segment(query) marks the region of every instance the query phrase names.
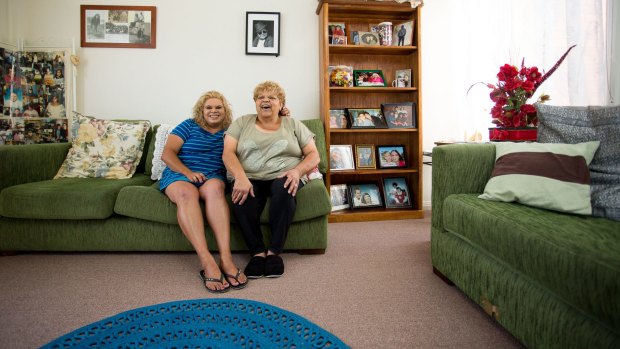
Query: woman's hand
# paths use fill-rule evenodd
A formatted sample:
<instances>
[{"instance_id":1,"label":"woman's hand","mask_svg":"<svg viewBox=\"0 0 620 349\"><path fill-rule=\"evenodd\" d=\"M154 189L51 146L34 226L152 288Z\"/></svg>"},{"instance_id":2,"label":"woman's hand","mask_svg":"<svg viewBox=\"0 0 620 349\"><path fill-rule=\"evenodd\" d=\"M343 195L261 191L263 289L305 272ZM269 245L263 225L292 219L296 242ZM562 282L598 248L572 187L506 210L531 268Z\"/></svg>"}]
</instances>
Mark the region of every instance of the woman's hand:
<instances>
[{"instance_id":1,"label":"woman's hand","mask_svg":"<svg viewBox=\"0 0 620 349\"><path fill-rule=\"evenodd\" d=\"M288 193L294 197L295 196L298 189L300 180L301 174L299 170L295 168L292 169L280 175L278 178L282 178L286 177L286 180L283 187L288 189Z\"/></svg>"},{"instance_id":2,"label":"woman's hand","mask_svg":"<svg viewBox=\"0 0 620 349\"><path fill-rule=\"evenodd\" d=\"M207 178L206 177L203 173L199 172L189 172L189 173L184 175L192 182L196 183L200 183L205 182Z\"/></svg>"},{"instance_id":3,"label":"woman's hand","mask_svg":"<svg viewBox=\"0 0 620 349\"><path fill-rule=\"evenodd\" d=\"M285 106L284 105L280 111L280 115L283 116L290 117L290 110Z\"/></svg>"},{"instance_id":4,"label":"woman's hand","mask_svg":"<svg viewBox=\"0 0 620 349\"><path fill-rule=\"evenodd\" d=\"M248 195L255 196L253 191L253 187L251 183L247 177L241 179L235 179L233 186L231 198L233 203L241 205L246 201Z\"/></svg>"}]
</instances>

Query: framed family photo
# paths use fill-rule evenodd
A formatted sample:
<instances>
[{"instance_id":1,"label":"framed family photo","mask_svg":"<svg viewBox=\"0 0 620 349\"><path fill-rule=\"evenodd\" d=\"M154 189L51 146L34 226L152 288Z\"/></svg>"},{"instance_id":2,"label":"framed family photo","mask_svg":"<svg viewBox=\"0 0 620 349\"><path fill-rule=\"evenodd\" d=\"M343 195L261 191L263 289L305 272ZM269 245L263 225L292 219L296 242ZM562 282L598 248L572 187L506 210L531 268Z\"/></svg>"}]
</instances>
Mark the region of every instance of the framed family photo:
<instances>
[{"instance_id":1,"label":"framed family photo","mask_svg":"<svg viewBox=\"0 0 620 349\"><path fill-rule=\"evenodd\" d=\"M412 207L411 201L409 195L410 195L406 180L404 177L398 177L394 178L383 178L383 188L385 204L385 208L401 208Z\"/></svg>"},{"instance_id":2,"label":"framed family photo","mask_svg":"<svg viewBox=\"0 0 620 349\"><path fill-rule=\"evenodd\" d=\"M355 86L362 87L386 87L385 80L383 74L381 70L354 70L353 73L354 82Z\"/></svg>"},{"instance_id":3,"label":"framed family photo","mask_svg":"<svg viewBox=\"0 0 620 349\"><path fill-rule=\"evenodd\" d=\"M345 129L349 127L349 123L347 115L347 111L344 109L331 109L330 112L330 128L340 128Z\"/></svg>"},{"instance_id":4,"label":"framed family photo","mask_svg":"<svg viewBox=\"0 0 620 349\"><path fill-rule=\"evenodd\" d=\"M350 128L354 129L357 128L387 128L386 120L382 114L380 109L376 108L347 108L350 124Z\"/></svg>"},{"instance_id":5,"label":"framed family photo","mask_svg":"<svg viewBox=\"0 0 620 349\"><path fill-rule=\"evenodd\" d=\"M341 170L351 170L355 169L354 165L352 147L351 145L330 145L330 170L336 171Z\"/></svg>"},{"instance_id":6,"label":"framed family photo","mask_svg":"<svg viewBox=\"0 0 620 349\"><path fill-rule=\"evenodd\" d=\"M80 5L80 21L81 47L133 48L156 48L156 6L121 6L99 5Z\"/></svg>"},{"instance_id":7,"label":"framed family photo","mask_svg":"<svg viewBox=\"0 0 620 349\"><path fill-rule=\"evenodd\" d=\"M246 55L269 55L280 56L280 12L246 12Z\"/></svg>"},{"instance_id":8,"label":"framed family photo","mask_svg":"<svg viewBox=\"0 0 620 349\"><path fill-rule=\"evenodd\" d=\"M356 164L356 168L361 169L376 169L375 154L375 146L371 144L359 144L355 146Z\"/></svg>"},{"instance_id":9,"label":"framed family photo","mask_svg":"<svg viewBox=\"0 0 620 349\"><path fill-rule=\"evenodd\" d=\"M339 184L335 185L330 185L330 195L332 207L331 212L340 210L349 209L350 208L347 184Z\"/></svg>"},{"instance_id":10,"label":"framed family photo","mask_svg":"<svg viewBox=\"0 0 620 349\"><path fill-rule=\"evenodd\" d=\"M353 209L363 208L382 207L383 205L379 187L374 183L362 183L358 184L349 184L349 191L351 207Z\"/></svg>"},{"instance_id":11,"label":"framed family photo","mask_svg":"<svg viewBox=\"0 0 620 349\"><path fill-rule=\"evenodd\" d=\"M402 168L407 167L405 149L404 145L378 145L377 148L377 153L379 168Z\"/></svg>"},{"instance_id":12,"label":"framed family photo","mask_svg":"<svg viewBox=\"0 0 620 349\"><path fill-rule=\"evenodd\" d=\"M407 102L403 103L390 103L382 104L381 108L387 122L388 128L416 128L416 114L415 103L411 102Z\"/></svg>"}]
</instances>

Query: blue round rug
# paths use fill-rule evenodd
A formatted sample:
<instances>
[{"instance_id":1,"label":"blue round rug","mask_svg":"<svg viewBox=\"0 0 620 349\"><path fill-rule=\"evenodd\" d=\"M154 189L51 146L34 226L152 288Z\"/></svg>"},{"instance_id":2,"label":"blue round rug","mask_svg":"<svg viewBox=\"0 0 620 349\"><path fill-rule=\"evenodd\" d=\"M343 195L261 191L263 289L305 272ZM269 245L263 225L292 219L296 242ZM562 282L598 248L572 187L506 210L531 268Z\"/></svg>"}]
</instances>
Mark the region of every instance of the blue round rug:
<instances>
[{"instance_id":1,"label":"blue round rug","mask_svg":"<svg viewBox=\"0 0 620 349\"><path fill-rule=\"evenodd\" d=\"M60 337L41 348L237 348L350 348L340 339L299 315L271 305L255 301L238 299L223 298L221 299L203 299L171 302L130 310L83 327Z\"/></svg>"}]
</instances>

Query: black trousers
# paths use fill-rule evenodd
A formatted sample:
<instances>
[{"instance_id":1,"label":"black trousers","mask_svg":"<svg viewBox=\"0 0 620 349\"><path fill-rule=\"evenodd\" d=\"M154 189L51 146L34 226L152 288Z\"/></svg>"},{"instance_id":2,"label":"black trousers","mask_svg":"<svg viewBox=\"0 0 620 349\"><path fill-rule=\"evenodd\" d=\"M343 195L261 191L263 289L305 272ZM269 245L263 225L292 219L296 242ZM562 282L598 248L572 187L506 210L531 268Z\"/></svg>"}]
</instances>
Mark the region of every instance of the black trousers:
<instances>
[{"instance_id":1,"label":"black trousers","mask_svg":"<svg viewBox=\"0 0 620 349\"><path fill-rule=\"evenodd\" d=\"M288 193L288 189L283 187L287 178L280 178L272 180L250 180L253 186L255 197L249 195L245 202L241 205L237 204L233 204L233 213L239 225L248 248L253 255L267 251L264 243L263 234L260 227L260 217L266 205L267 198L271 197L269 213L269 222L272 236L270 245L268 249L275 254L280 254L283 250L291 223L296 209L296 199ZM298 191L304 186L300 180Z\"/></svg>"}]
</instances>

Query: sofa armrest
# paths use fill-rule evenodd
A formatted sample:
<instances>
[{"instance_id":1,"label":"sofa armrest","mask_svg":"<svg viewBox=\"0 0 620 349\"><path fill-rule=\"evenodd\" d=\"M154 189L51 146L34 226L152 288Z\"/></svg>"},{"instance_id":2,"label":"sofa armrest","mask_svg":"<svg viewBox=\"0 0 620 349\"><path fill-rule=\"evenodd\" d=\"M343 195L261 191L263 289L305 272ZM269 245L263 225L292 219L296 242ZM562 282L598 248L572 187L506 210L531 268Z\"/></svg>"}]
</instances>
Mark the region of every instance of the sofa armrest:
<instances>
[{"instance_id":1,"label":"sofa armrest","mask_svg":"<svg viewBox=\"0 0 620 349\"><path fill-rule=\"evenodd\" d=\"M20 184L52 179L58 171L64 160L72 143L49 143L47 144L17 145L9 146L0 146L0 191L7 187Z\"/></svg>"},{"instance_id":2,"label":"sofa armrest","mask_svg":"<svg viewBox=\"0 0 620 349\"><path fill-rule=\"evenodd\" d=\"M495 145L491 144L452 144L433 148L432 159L432 226L438 228L443 228L441 214L444 200L451 194L470 193L482 193L494 167L495 159Z\"/></svg>"}]
</instances>

